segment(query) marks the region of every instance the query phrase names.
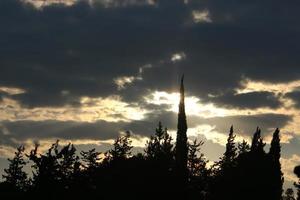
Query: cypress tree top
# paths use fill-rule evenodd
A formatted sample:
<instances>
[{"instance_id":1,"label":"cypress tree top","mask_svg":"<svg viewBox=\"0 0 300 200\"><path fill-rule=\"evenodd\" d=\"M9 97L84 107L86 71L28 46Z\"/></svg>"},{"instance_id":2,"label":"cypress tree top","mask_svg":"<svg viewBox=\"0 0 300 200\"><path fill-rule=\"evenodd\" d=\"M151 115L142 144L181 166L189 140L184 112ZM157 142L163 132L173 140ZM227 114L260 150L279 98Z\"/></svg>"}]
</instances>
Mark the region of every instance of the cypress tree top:
<instances>
[{"instance_id":1,"label":"cypress tree top","mask_svg":"<svg viewBox=\"0 0 300 200\"><path fill-rule=\"evenodd\" d=\"M182 76L180 88L180 99L178 117L177 131L176 148L176 162L178 170L179 175L182 175L182 177L186 177L187 165L187 156L188 152L187 141L187 124L185 110L185 106L184 97L185 99L184 90L184 76Z\"/></svg>"}]
</instances>

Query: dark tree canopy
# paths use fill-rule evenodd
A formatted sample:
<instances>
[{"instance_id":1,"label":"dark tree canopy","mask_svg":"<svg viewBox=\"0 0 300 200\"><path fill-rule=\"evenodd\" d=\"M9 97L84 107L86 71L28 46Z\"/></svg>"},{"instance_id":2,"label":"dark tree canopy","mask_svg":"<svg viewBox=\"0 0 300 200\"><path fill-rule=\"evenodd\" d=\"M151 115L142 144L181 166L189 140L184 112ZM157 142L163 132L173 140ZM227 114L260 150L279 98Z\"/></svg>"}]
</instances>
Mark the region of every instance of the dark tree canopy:
<instances>
[{"instance_id":1,"label":"dark tree canopy","mask_svg":"<svg viewBox=\"0 0 300 200\"><path fill-rule=\"evenodd\" d=\"M248 141L243 140L242 142L238 144L238 154L241 155L246 153L250 151L250 147L248 143L246 142Z\"/></svg>"},{"instance_id":2,"label":"dark tree canopy","mask_svg":"<svg viewBox=\"0 0 300 200\"><path fill-rule=\"evenodd\" d=\"M162 124L160 121L155 131L155 134L151 136L149 141L147 141L145 152L147 158L152 159L163 161L171 161L173 158L173 149L172 138L168 133L168 132L167 128L163 128Z\"/></svg>"},{"instance_id":3,"label":"dark tree canopy","mask_svg":"<svg viewBox=\"0 0 300 200\"><path fill-rule=\"evenodd\" d=\"M107 152L106 153L106 160L116 160L114 161L120 160L124 160L130 157L132 153L131 151L133 147L131 144L132 142L130 139L130 132L128 131L123 135L121 136L116 139L113 145L113 148Z\"/></svg>"},{"instance_id":4,"label":"dark tree canopy","mask_svg":"<svg viewBox=\"0 0 300 200\"><path fill-rule=\"evenodd\" d=\"M233 167L230 165L233 165L237 156L237 148L235 142L235 138L236 136L234 134L233 126L231 126L227 140L225 154L224 152L223 156L220 161L219 166L221 170L225 170L228 168Z\"/></svg>"},{"instance_id":5,"label":"dark tree canopy","mask_svg":"<svg viewBox=\"0 0 300 200\"><path fill-rule=\"evenodd\" d=\"M96 151L96 150L94 147L93 149L86 151L81 151L80 153L82 157L82 161L84 162L83 167L89 170L95 169L99 166L100 162L100 160L101 160L99 156L101 155L101 153Z\"/></svg>"}]
</instances>

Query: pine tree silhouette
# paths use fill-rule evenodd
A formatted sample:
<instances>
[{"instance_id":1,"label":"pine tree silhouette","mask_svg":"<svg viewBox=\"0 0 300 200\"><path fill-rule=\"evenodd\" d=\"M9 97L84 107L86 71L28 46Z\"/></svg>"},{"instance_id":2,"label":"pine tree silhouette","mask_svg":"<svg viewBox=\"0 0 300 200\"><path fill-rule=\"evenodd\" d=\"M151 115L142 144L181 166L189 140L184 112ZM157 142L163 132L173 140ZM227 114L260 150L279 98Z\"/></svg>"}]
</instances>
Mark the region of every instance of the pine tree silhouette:
<instances>
[{"instance_id":1,"label":"pine tree silhouette","mask_svg":"<svg viewBox=\"0 0 300 200\"><path fill-rule=\"evenodd\" d=\"M234 199L235 195L235 194L231 192L231 189L236 181L234 176L237 163L236 159L237 157L237 149L235 143L235 137L234 133L233 126L231 126L229 132L226 145L226 149L223 155L220 159L220 161L216 162L213 167L214 179L213 178L214 183L212 184L213 194L210 195L212 195L212 199L216 199L216 200L221 198L228 199Z\"/></svg>"},{"instance_id":2,"label":"pine tree silhouette","mask_svg":"<svg viewBox=\"0 0 300 200\"><path fill-rule=\"evenodd\" d=\"M4 169L5 174L3 175L2 176L5 182L14 187L18 190L21 191L25 191L27 187L28 182L27 179L27 173L23 171L23 167L25 166L27 162L24 159L24 153L25 149L24 146L19 146L17 149L17 150L13 159L8 159L9 163L9 167L6 169Z\"/></svg>"},{"instance_id":3,"label":"pine tree silhouette","mask_svg":"<svg viewBox=\"0 0 300 200\"><path fill-rule=\"evenodd\" d=\"M203 153L201 153L201 147L204 143L203 141L199 141L199 143L196 138L192 143L188 143L189 150L188 157L188 162L189 178L191 179L194 177L205 175L207 172L206 165L208 161L205 158Z\"/></svg>"},{"instance_id":4,"label":"pine tree silhouette","mask_svg":"<svg viewBox=\"0 0 300 200\"><path fill-rule=\"evenodd\" d=\"M80 153L82 157L82 160L84 163L83 167L88 170L92 170L97 168L100 164L101 158L99 157L101 154L100 152L96 152L96 150L94 147L93 149L86 151L81 151Z\"/></svg>"},{"instance_id":5,"label":"pine tree silhouette","mask_svg":"<svg viewBox=\"0 0 300 200\"><path fill-rule=\"evenodd\" d=\"M189 175L188 173L189 189L188 194L190 199L205 199L208 186L208 180L210 175L210 171L208 170L206 164L207 166L208 161L205 157L203 153L201 153L201 148L204 143L203 141L199 141L199 143L196 138L192 143L188 143L189 150L188 155L188 169Z\"/></svg>"},{"instance_id":6,"label":"pine tree silhouette","mask_svg":"<svg viewBox=\"0 0 300 200\"><path fill-rule=\"evenodd\" d=\"M150 141L147 141L145 151L144 149L147 158L149 158L163 161L168 161L170 162L173 157L173 149L172 138L168 133L168 132L167 128L163 128L162 124L160 121L154 135L150 137Z\"/></svg>"},{"instance_id":7,"label":"pine tree silhouette","mask_svg":"<svg viewBox=\"0 0 300 200\"><path fill-rule=\"evenodd\" d=\"M54 199L57 194L60 190L62 186L59 181L61 178L60 168L58 158L57 156L59 152L58 145L59 141L57 140L48 150L45 154L39 154L38 152L39 144L36 142L35 147L28 156L33 163L32 168L33 170L32 189L37 195L41 195L47 192L48 196L45 196L45 199Z\"/></svg>"},{"instance_id":8,"label":"pine tree silhouette","mask_svg":"<svg viewBox=\"0 0 300 200\"><path fill-rule=\"evenodd\" d=\"M184 76L182 76L180 88L180 99L178 117L177 131L176 146L176 152L175 157L176 155L176 166L178 175L184 183L187 179L187 158L188 154L187 137L187 123L185 111L185 107L184 80Z\"/></svg>"},{"instance_id":9,"label":"pine tree silhouette","mask_svg":"<svg viewBox=\"0 0 300 200\"><path fill-rule=\"evenodd\" d=\"M259 147L260 143L259 145L261 137L261 131L258 126L257 129L253 136L252 140L251 149L252 153L253 151L257 151Z\"/></svg>"},{"instance_id":10,"label":"pine tree silhouette","mask_svg":"<svg viewBox=\"0 0 300 200\"><path fill-rule=\"evenodd\" d=\"M234 164L234 160L236 159L237 153L237 149L234 141L236 136L234 135L233 126L231 126L228 137L226 146L226 150L221 159L221 161L220 165L221 169L225 169L229 167Z\"/></svg>"},{"instance_id":11,"label":"pine tree silhouette","mask_svg":"<svg viewBox=\"0 0 300 200\"><path fill-rule=\"evenodd\" d=\"M113 148L107 152L106 151L106 156L105 160L107 161L111 161L124 160L130 157L131 155L131 151L133 147L131 144L132 142L130 139L130 132L128 131L127 130L126 134L121 136L116 139L113 145Z\"/></svg>"},{"instance_id":12,"label":"pine tree silhouette","mask_svg":"<svg viewBox=\"0 0 300 200\"><path fill-rule=\"evenodd\" d=\"M250 147L248 143L244 140L241 142L243 143L239 143L238 146L238 155L241 155L246 153L250 151Z\"/></svg>"},{"instance_id":13,"label":"pine tree silhouette","mask_svg":"<svg viewBox=\"0 0 300 200\"><path fill-rule=\"evenodd\" d=\"M58 152L56 156L58 160L59 170L58 168L59 176L59 180L64 190L68 190L72 187L74 179L74 172L75 172L80 169L78 167L79 162L79 158L76 154L76 148L70 142L69 144L65 146Z\"/></svg>"},{"instance_id":14,"label":"pine tree silhouette","mask_svg":"<svg viewBox=\"0 0 300 200\"><path fill-rule=\"evenodd\" d=\"M60 166L60 170L63 176L68 177L73 173L74 169L74 165L79 158L76 155L76 148L70 142L68 145L64 146L58 154L59 155L57 155L60 160L59 164Z\"/></svg>"}]
</instances>

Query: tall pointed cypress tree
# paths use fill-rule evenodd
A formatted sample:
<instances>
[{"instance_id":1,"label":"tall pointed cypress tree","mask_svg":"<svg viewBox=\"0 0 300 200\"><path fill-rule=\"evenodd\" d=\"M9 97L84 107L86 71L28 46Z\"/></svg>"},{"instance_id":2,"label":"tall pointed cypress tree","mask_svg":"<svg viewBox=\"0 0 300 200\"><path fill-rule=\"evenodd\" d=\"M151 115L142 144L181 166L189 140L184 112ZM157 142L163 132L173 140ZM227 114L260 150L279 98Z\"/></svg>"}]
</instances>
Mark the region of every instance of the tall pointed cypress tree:
<instances>
[{"instance_id":1,"label":"tall pointed cypress tree","mask_svg":"<svg viewBox=\"0 0 300 200\"><path fill-rule=\"evenodd\" d=\"M177 131L176 148L176 162L177 172L179 176L184 180L182 181L186 181L187 177L187 158L188 154L187 137L187 123L185 111L185 106L184 97L185 99L184 90L184 85L183 80L184 82L184 76L182 76L180 90L180 99L178 117Z\"/></svg>"},{"instance_id":2,"label":"tall pointed cypress tree","mask_svg":"<svg viewBox=\"0 0 300 200\"><path fill-rule=\"evenodd\" d=\"M281 170L280 157L281 150L280 141L280 134L279 136L280 130L277 128L274 133L273 136L269 153L270 157L271 155L272 163L272 169L274 181L273 180L274 188L274 199L280 200L282 195L283 178L283 174Z\"/></svg>"}]
</instances>

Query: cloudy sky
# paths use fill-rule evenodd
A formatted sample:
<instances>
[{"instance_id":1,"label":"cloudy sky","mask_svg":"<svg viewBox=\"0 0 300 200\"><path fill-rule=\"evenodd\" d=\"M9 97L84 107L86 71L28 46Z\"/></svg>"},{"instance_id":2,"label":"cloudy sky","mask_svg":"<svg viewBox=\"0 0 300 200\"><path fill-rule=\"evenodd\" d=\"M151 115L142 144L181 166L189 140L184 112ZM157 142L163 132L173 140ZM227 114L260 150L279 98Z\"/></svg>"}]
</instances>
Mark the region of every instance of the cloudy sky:
<instances>
[{"instance_id":1,"label":"cloudy sky","mask_svg":"<svg viewBox=\"0 0 300 200\"><path fill-rule=\"evenodd\" d=\"M178 98L178 85L181 74L185 74L186 102L189 129L188 134L191 139L198 138L206 141L202 149L209 160L216 161L223 153L229 126L234 125L238 141L245 139L249 141L257 126L261 127L264 139L268 143L272 134L276 127L281 128L282 150L282 163L285 176L286 185L290 186L296 179L292 172L293 167L300 162L300 46L299 1L262 0L241 1L237 0L88 0L0 0L0 171L7 165L6 158L11 156L18 145L25 144L28 150L37 140L45 149L58 138L63 144L70 141L77 145L78 149L96 148L100 151L105 151L119 134L127 130L132 132L136 151L142 151L148 136L152 134L159 120L175 135Z\"/></svg>"}]
</instances>

